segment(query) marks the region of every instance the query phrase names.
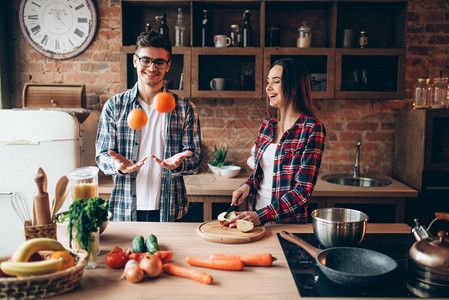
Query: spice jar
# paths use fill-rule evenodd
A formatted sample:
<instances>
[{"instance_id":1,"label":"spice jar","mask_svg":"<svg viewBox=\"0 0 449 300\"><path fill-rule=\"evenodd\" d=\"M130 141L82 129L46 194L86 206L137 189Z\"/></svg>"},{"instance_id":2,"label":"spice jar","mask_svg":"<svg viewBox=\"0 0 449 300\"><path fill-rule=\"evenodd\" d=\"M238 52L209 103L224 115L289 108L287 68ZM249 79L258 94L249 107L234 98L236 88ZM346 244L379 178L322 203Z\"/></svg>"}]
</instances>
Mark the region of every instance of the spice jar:
<instances>
[{"instance_id":1,"label":"spice jar","mask_svg":"<svg viewBox=\"0 0 449 300\"><path fill-rule=\"evenodd\" d=\"M432 87L431 106L431 108L443 108L447 107L448 89L448 78L446 77L438 77L440 78L435 78Z\"/></svg>"},{"instance_id":2,"label":"spice jar","mask_svg":"<svg viewBox=\"0 0 449 300\"><path fill-rule=\"evenodd\" d=\"M430 79L428 78L418 78L416 83L413 88L413 109L422 108L428 108L430 100L431 94Z\"/></svg>"},{"instance_id":3,"label":"spice jar","mask_svg":"<svg viewBox=\"0 0 449 300\"><path fill-rule=\"evenodd\" d=\"M368 41L367 32L365 31L361 31L359 40L359 44L360 48L364 48L368 46Z\"/></svg>"},{"instance_id":4,"label":"spice jar","mask_svg":"<svg viewBox=\"0 0 449 300\"><path fill-rule=\"evenodd\" d=\"M310 48L311 46L311 29L306 21L303 21L301 27L298 28L297 45L298 48Z\"/></svg>"},{"instance_id":5,"label":"spice jar","mask_svg":"<svg viewBox=\"0 0 449 300\"><path fill-rule=\"evenodd\" d=\"M243 46L242 45L242 39L241 30L240 26L236 24L232 24L230 27L230 37L232 46L237 47Z\"/></svg>"}]
</instances>

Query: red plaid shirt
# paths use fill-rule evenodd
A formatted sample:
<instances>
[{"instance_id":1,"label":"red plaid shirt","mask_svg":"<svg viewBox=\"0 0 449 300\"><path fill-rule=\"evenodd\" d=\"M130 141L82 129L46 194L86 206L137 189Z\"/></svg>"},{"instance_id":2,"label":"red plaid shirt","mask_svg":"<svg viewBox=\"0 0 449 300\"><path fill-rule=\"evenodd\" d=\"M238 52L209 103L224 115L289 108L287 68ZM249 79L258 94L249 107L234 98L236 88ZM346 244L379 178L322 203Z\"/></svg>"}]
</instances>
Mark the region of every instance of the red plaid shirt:
<instances>
[{"instance_id":1,"label":"red plaid shirt","mask_svg":"<svg viewBox=\"0 0 449 300\"><path fill-rule=\"evenodd\" d=\"M318 119L301 115L290 129L284 133L276 149L274 163L271 204L256 211L262 223L272 222L307 223L307 207L316 182L324 149L325 133L324 125ZM264 152L273 139L277 125L277 118L267 118L261 124L255 144L255 166L253 172L244 184L250 185L249 210L255 211L257 190L264 175L262 169L259 164Z\"/></svg>"}]
</instances>

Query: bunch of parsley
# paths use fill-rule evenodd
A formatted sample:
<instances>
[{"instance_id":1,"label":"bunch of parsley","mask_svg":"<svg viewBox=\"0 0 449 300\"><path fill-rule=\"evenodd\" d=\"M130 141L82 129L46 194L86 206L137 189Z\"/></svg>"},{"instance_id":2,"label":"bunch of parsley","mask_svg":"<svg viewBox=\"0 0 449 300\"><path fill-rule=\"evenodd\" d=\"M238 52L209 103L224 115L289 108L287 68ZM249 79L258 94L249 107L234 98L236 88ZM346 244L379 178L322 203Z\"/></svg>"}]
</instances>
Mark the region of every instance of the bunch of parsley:
<instances>
[{"instance_id":1,"label":"bunch of parsley","mask_svg":"<svg viewBox=\"0 0 449 300\"><path fill-rule=\"evenodd\" d=\"M98 197L94 197L86 200L80 199L74 201L69 208L69 222L68 226L69 236L69 243L72 243L73 228L75 233L75 237L82 249L89 251L89 242L91 238L91 233L96 232L102 223L107 220L108 214L108 201Z\"/></svg>"}]
</instances>

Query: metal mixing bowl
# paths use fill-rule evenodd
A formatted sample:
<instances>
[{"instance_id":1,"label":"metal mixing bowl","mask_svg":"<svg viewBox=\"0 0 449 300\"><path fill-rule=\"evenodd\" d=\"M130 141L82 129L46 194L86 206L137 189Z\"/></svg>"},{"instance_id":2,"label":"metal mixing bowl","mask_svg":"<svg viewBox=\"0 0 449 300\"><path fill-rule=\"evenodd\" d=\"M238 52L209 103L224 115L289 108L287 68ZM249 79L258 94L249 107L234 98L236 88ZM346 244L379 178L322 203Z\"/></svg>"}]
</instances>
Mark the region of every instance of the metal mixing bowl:
<instances>
[{"instance_id":1,"label":"metal mixing bowl","mask_svg":"<svg viewBox=\"0 0 449 300\"><path fill-rule=\"evenodd\" d=\"M368 219L368 215L360 211L346 208L325 208L313 210L311 214L314 233L320 243L327 248L333 247L356 246L363 240L366 232L366 226Z\"/></svg>"}]
</instances>

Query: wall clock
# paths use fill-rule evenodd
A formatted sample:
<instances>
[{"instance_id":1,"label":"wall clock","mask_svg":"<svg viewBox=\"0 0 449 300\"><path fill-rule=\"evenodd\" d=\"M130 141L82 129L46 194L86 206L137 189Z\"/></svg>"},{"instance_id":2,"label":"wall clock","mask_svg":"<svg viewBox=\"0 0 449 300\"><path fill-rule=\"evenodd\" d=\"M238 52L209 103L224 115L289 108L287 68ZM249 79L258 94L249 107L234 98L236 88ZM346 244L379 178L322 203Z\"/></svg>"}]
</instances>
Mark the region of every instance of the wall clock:
<instances>
[{"instance_id":1,"label":"wall clock","mask_svg":"<svg viewBox=\"0 0 449 300\"><path fill-rule=\"evenodd\" d=\"M21 29L28 43L37 51L45 56L56 59L65 59L76 56L85 50L93 40L97 27L97 14L92 0L21 0L19 15Z\"/></svg>"}]
</instances>

